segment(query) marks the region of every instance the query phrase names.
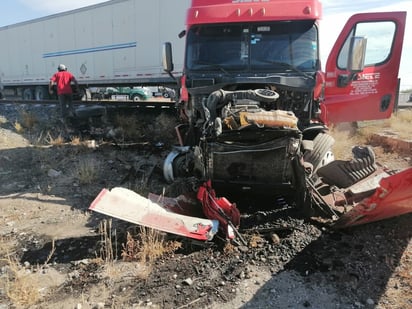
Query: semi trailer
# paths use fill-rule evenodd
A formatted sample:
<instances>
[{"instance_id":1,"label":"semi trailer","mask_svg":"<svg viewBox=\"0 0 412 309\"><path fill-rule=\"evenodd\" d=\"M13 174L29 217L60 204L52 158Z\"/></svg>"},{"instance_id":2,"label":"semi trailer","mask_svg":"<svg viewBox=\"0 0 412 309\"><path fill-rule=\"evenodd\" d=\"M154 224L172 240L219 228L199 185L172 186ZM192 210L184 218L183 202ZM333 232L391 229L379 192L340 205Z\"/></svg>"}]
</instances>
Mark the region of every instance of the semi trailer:
<instances>
[{"instance_id":1,"label":"semi trailer","mask_svg":"<svg viewBox=\"0 0 412 309\"><path fill-rule=\"evenodd\" d=\"M82 97L90 97L88 89L107 87L155 85L174 85L175 83L168 74L163 71L161 59L161 46L164 41L171 40L176 48L176 74L183 69L184 42L176 36L183 29L185 13L190 4L188 0L171 1L163 0L140 1L136 0L113 0L98 4L49 16L7 26L0 28L0 40L2 47L0 51L0 90L3 97L13 96L29 100L40 100L49 98L47 86L50 78L61 62L77 77Z\"/></svg>"}]
</instances>

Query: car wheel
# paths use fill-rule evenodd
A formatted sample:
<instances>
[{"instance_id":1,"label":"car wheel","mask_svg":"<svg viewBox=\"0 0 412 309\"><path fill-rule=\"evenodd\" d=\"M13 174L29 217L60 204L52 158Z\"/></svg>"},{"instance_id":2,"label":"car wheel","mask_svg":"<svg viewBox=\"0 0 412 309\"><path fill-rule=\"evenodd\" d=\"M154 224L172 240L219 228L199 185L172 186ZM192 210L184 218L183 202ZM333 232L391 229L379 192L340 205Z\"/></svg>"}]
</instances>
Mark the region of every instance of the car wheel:
<instances>
[{"instance_id":1,"label":"car wheel","mask_svg":"<svg viewBox=\"0 0 412 309\"><path fill-rule=\"evenodd\" d=\"M143 99L138 95L134 95L132 98L133 101L136 102L140 101Z\"/></svg>"}]
</instances>

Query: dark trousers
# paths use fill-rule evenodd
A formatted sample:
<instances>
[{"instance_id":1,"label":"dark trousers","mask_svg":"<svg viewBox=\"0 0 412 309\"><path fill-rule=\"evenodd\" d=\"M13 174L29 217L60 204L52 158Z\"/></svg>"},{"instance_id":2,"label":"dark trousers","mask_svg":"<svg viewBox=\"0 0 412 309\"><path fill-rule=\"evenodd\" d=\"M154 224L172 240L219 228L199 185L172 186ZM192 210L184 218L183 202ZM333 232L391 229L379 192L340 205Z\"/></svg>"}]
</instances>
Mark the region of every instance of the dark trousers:
<instances>
[{"instance_id":1,"label":"dark trousers","mask_svg":"<svg viewBox=\"0 0 412 309\"><path fill-rule=\"evenodd\" d=\"M61 94L57 96L60 104L61 111L61 115L63 119L68 118L66 117L71 117L75 116L75 113L72 101L72 94Z\"/></svg>"}]
</instances>

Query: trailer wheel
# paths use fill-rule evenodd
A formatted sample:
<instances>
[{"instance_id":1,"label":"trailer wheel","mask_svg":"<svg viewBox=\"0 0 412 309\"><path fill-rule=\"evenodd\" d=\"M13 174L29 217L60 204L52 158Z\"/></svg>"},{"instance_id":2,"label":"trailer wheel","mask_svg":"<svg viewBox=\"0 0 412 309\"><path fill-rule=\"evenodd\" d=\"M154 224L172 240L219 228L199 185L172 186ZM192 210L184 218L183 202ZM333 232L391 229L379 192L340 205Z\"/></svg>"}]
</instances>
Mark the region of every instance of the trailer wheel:
<instances>
[{"instance_id":1,"label":"trailer wheel","mask_svg":"<svg viewBox=\"0 0 412 309\"><path fill-rule=\"evenodd\" d=\"M44 86L37 86L35 89L34 94L35 98L37 101L41 101L49 98L48 88Z\"/></svg>"},{"instance_id":2,"label":"trailer wheel","mask_svg":"<svg viewBox=\"0 0 412 309\"><path fill-rule=\"evenodd\" d=\"M34 93L32 88L26 88L23 90L22 99L25 100L34 100Z\"/></svg>"}]
</instances>

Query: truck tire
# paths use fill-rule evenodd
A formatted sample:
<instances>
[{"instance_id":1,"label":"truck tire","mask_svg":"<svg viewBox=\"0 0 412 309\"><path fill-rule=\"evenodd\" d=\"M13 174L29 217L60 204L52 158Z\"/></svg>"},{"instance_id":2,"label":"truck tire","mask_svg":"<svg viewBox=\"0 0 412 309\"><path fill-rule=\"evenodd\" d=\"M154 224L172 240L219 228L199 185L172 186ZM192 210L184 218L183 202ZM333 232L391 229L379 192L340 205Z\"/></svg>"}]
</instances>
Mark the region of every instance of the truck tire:
<instances>
[{"instance_id":1,"label":"truck tire","mask_svg":"<svg viewBox=\"0 0 412 309\"><path fill-rule=\"evenodd\" d=\"M317 169L326 164L334 160L333 154L331 148L335 141L332 136L325 133L320 133L313 139L313 150L310 151L304 154L304 161L312 164L314 173Z\"/></svg>"},{"instance_id":2,"label":"truck tire","mask_svg":"<svg viewBox=\"0 0 412 309\"><path fill-rule=\"evenodd\" d=\"M49 98L48 88L44 86L36 86L35 90L34 91L34 96L37 101L41 101Z\"/></svg>"},{"instance_id":3,"label":"truck tire","mask_svg":"<svg viewBox=\"0 0 412 309\"><path fill-rule=\"evenodd\" d=\"M23 91L22 95L22 99L25 100L34 100L34 92L32 88L25 88Z\"/></svg>"},{"instance_id":4,"label":"truck tire","mask_svg":"<svg viewBox=\"0 0 412 309\"><path fill-rule=\"evenodd\" d=\"M80 100L83 101L91 101L92 97L92 95L91 91L87 88L82 88L77 92L79 92Z\"/></svg>"},{"instance_id":5,"label":"truck tire","mask_svg":"<svg viewBox=\"0 0 412 309\"><path fill-rule=\"evenodd\" d=\"M91 101L92 97L91 91L89 89L85 88L76 87L72 87L73 93L73 98L74 100L87 101Z\"/></svg>"}]
</instances>

